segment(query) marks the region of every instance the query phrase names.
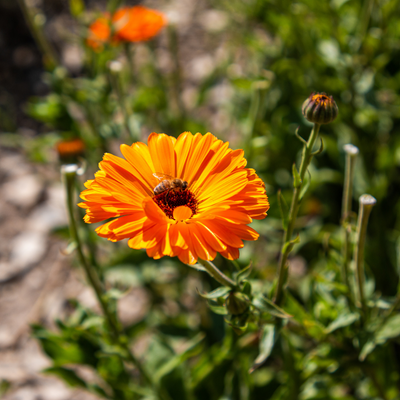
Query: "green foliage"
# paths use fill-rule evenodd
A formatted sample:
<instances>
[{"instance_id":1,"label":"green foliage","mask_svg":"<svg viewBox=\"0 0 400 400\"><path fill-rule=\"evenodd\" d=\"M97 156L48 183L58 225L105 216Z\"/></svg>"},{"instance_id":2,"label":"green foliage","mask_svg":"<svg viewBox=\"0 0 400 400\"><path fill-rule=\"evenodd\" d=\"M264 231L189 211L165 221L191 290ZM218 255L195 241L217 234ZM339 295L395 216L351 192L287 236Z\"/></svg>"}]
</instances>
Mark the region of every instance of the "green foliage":
<instances>
[{"instance_id":1,"label":"green foliage","mask_svg":"<svg viewBox=\"0 0 400 400\"><path fill-rule=\"evenodd\" d=\"M79 137L85 142L87 170L94 171L103 154L119 144L142 140L153 130L176 136L186 130L205 132L218 125L216 136L234 141L234 147L244 148L248 164L263 178L272 207L266 220L253 222L253 226L261 235L257 243L246 245L236 263L217 257L214 264L233 281L230 287L218 286L199 264L190 269L174 260L149 260L145 253L99 239L92 230L81 232L87 253L106 290L101 298L109 307L110 315L95 313L72 301L71 313L54 332L36 324L31 329L53 364L45 372L106 399L155 399L157 390L172 399L246 400L387 399L399 398L399 276L400 210L398 206L400 151L399 2L395 0L359 1L218 0L209 4L228 21L223 34L214 33L224 55L216 58L213 70L194 85L183 75L186 53L178 60L178 45L188 52L172 26L159 45L172 66L166 68L156 63L160 54L154 41L131 46L140 50L139 63L127 46L106 44L99 52L88 47L83 38L78 38L85 53L84 68L76 77L60 66L45 74L51 93L43 98L31 98L25 111L53 131L21 145L35 161L48 162L47 152L59 138ZM366 308L360 306L353 263L349 261L347 285L343 248L347 239L349 255L355 249L355 213L342 217L341 210L345 142L359 146L360 154L355 168L353 208L360 193L369 192L379 201L371 215L366 250ZM312 164L304 177L299 175L300 158L311 128L301 115L301 104L313 90L332 94L340 109L336 123L321 126L321 145L315 145ZM117 336L109 321L117 318L119 302L133 289L140 288L148 299L147 310L137 321L117 326ZM282 230L288 229L293 187L299 190L299 217L295 222L295 234L282 246ZM69 0L70 11L84 32L88 18L83 0ZM282 269L282 301L274 298L278 285L274 276L280 254L291 252L292 256ZM129 355L129 349L152 379L151 384ZM88 367L96 378L89 383L79 369ZM108 1L108 10L114 10L121 2ZM1 382L0 394L8 389L8 382Z\"/></svg>"}]
</instances>

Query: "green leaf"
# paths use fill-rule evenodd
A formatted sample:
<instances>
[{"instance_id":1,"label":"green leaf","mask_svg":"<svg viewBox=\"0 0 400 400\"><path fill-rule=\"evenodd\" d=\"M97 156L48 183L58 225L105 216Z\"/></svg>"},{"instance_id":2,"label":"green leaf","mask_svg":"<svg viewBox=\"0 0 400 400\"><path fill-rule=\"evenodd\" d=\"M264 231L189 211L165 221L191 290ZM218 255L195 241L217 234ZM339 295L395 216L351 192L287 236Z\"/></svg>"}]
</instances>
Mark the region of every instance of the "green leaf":
<instances>
[{"instance_id":1,"label":"green leaf","mask_svg":"<svg viewBox=\"0 0 400 400\"><path fill-rule=\"evenodd\" d=\"M351 325L351 324L359 319L359 314L355 313L345 312L341 314L340 314L338 318L328 325L329 326L325 329L325 333L330 333L337 329L345 327Z\"/></svg>"},{"instance_id":2,"label":"green leaf","mask_svg":"<svg viewBox=\"0 0 400 400\"><path fill-rule=\"evenodd\" d=\"M305 182L302 188L301 189L299 196L299 201L301 201L308 189L309 189L311 181L311 175L308 169L307 171L308 175L308 179L303 182Z\"/></svg>"},{"instance_id":3,"label":"green leaf","mask_svg":"<svg viewBox=\"0 0 400 400\"><path fill-rule=\"evenodd\" d=\"M262 329L262 333L260 341L260 353L254 362L254 363L249 372L250 373L262 365L267 359L270 355L277 340L278 334L276 325L272 324L265 324Z\"/></svg>"},{"instance_id":4,"label":"green leaf","mask_svg":"<svg viewBox=\"0 0 400 400\"><path fill-rule=\"evenodd\" d=\"M223 315L228 315L228 312L225 306L221 306L215 305L211 303L209 303L209 307L211 311L212 311L216 314Z\"/></svg>"},{"instance_id":5,"label":"green leaf","mask_svg":"<svg viewBox=\"0 0 400 400\"><path fill-rule=\"evenodd\" d=\"M123 291L120 290L116 288L109 289L106 293L105 297L109 299L118 300L122 298L128 294L131 289L130 289Z\"/></svg>"},{"instance_id":6,"label":"green leaf","mask_svg":"<svg viewBox=\"0 0 400 400\"><path fill-rule=\"evenodd\" d=\"M297 170L295 163L294 163L292 167L293 180L293 184L294 188L299 188L301 186L302 182L302 180Z\"/></svg>"},{"instance_id":7,"label":"green leaf","mask_svg":"<svg viewBox=\"0 0 400 400\"><path fill-rule=\"evenodd\" d=\"M359 358L360 361L364 361L367 356L375 349L376 345L375 341L374 340L370 340L366 342L362 349L360 353Z\"/></svg>"},{"instance_id":8,"label":"green leaf","mask_svg":"<svg viewBox=\"0 0 400 400\"><path fill-rule=\"evenodd\" d=\"M76 374L76 372L70 369L62 367L52 367L45 369L43 372L47 374L56 375L69 385L73 387L87 388L87 385L85 381Z\"/></svg>"},{"instance_id":9,"label":"green leaf","mask_svg":"<svg viewBox=\"0 0 400 400\"><path fill-rule=\"evenodd\" d=\"M251 282L246 281L242 281L243 286L242 289L242 293L250 297L252 292L252 287L250 283Z\"/></svg>"},{"instance_id":10,"label":"green leaf","mask_svg":"<svg viewBox=\"0 0 400 400\"><path fill-rule=\"evenodd\" d=\"M203 293L203 294L198 291L199 295L206 299L215 299L220 297L224 297L228 295L232 289L229 287L225 287L223 286L216 289L211 292L207 293Z\"/></svg>"},{"instance_id":11,"label":"green leaf","mask_svg":"<svg viewBox=\"0 0 400 400\"><path fill-rule=\"evenodd\" d=\"M189 358L194 356L198 354L201 349L202 348L198 346L203 340L206 334L200 333L190 340L185 344L185 349L179 354L172 358L167 362L162 364L160 368L154 373L153 377L156 382L160 380L164 376L168 374L180 365Z\"/></svg>"},{"instance_id":12,"label":"green leaf","mask_svg":"<svg viewBox=\"0 0 400 400\"><path fill-rule=\"evenodd\" d=\"M247 266L243 269L237 273L236 277L236 281L238 285L245 279L250 275L251 271L252 262L250 262L248 266Z\"/></svg>"},{"instance_id":13,"label":"green leaf","mask_svg":"<svg viewBox=\"0 0 400 400\"><path fill-rule=\"evenodd\" d=\"M253 300L253 305L260 310L264 312L266 312L279 318L292 318L293 316L287 313L281 308L274 303L265 296L265 295L262 294L258 296Z\"/></svg>"},{"instance_id":14,"label":"green leaf","mask_svg":"<svg viewBox=\"0 0 400 400\"><path fill-rule=\"evenodd\" d=\"M287 293L286 298L285 306L285 310L289 313L293 315L293 319L297 322L304 328L308 335L319 340L323 338L326 334L323 326L317 321L308 313L306 311L290 293Z\"/></svg>"},{"instance_id":15,"label":"green leaf","mask_svg":"<svg viewBox=\"0 0 400 400\"><path fill-rule=\"evenodd\" d=\"M388 319L384 325L382 327L376 334L376 341L379 345L384 343L389 339L395 338L399 336L400 336L400 314L397 314Z\"/></svg>"},{"instance_id":16,"label":"green leaf","mask_svg":"<svg viewBox=\"0 0 400 400\"><path fill-rule=\"evenodd\" d=\"M279 209L281 214L283 229L287 229L288 224L288 220L289 208L282 194L280 189L279 189L277 194Z\"/></svg>"},{"instance_id":17,"label":"green leaf","mask_svg":"<svg viewBox=\"0 0 400 400\"><path fill-rule=\"evenodd\" d=\"M290 253L295 244L300 243L300 237L298 234L295 239L292 240L285 243L282 249L282 254L289 253Z\"/></svg>"}]
</instances>

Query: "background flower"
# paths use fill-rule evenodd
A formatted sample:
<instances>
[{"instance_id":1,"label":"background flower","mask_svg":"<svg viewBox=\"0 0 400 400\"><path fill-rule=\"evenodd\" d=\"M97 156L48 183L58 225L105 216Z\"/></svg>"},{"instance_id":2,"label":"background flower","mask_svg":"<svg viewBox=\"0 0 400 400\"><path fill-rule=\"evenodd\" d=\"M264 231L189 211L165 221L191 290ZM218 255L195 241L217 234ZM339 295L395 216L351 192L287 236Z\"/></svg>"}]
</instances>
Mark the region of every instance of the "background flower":
<instances>
[{"instance_id":1,"label":"background flower","mask_svg":"<svg viewBox=\"0 0 400 400\"><path fill-rule=\"evenodd\" d=\"M152 133L148 140L148 145L138 142L131 146L121 145L121 151L126 160L106 153L94 180L86 182L87 189L80 195L86 202L78 204L86 210L85 222L90 223L102 221L109 218L118 217L96 229L97 235L116 241L129 238L128 245L136 249L146 248L148 255L156 259L166 256L178 256L183 263L194 264L199 257L206 260L213 260L218 252L228 259L235 259L239 257L239 249L244 246L242 240L256 240L259 236L257 232L247 225L254 219L263 219L269 207L264 185L253 169L245 168L246 162L243 150L233 150L210 133L193 135L189 132L184 132L176 139L167 135ZM177 177L188 182L188 188L184 190L169 190L154 196L153 190L160 182L153 173Z\"/></svg>"},{"instance_id":2,"label":"background flower","mask_svg":"<svg viewBox=\"0 0 400 400\"><path fill-rule=\"evenodd\" d=\"M112 33L112 28L114 31L111 40L114 43L119 41L136 42L148 40L157 35L161 28L165 26L166 22L165 16L160 12L141 6L125 7L117 10L110 20L110 14L106 14L92 23L89 28L89 35L87 40L87 44L94 49L98 49L103 44L109 41Z\"/></svg>"}]
</instances>

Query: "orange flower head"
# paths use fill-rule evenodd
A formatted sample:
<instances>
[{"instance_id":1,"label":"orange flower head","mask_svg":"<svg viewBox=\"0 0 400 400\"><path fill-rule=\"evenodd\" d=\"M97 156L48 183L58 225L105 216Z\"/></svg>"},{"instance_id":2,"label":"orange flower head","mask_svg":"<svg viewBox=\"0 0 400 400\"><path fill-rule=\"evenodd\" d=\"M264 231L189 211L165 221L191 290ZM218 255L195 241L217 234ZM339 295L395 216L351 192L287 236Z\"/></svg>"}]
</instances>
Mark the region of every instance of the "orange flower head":
<instances>
[{"instance_id":1,"label":"orange flower head","mask_svg":"<svg viewBox=\"0 0 400 400\"><path fill-rule=\"evenodd\" d=\"M183 263L194 264L198 259L213 260L217 252L229 259L237 259L244 240L256 240L260 235L248 225L252 220L265 218L269 205L264 185L253 169L247 168L243 150L234 150L210 133L203 135L184 132L176 139L167 135L154 133L149 136L147 145L141 142L121 146L121 151L125 159L106 153L99 165L101 169L95 175L95 179L86 182L86 190L81 193L82 202L78 205L86 210L85 222L94 223L114 218L96 229L97 234L112 241L127 239L130 247L136 249L146 249L148 256L158 259L164 256L178 257Z\"/></svg>"},{"instance_id":2,"label":"orange flower head","mask_svg":"<svg viewBox=\"0 0 400 400\"><path fill-rule=\"evenodd\" d=\"M166 25L166 17L160 12L146 8L142 6L137 6L133 7L125 7L120 9L115 12L111 19L108 13L99 18L89 26L89 34L87 40L87 44L91 47L96 50L100 49L102 45L110 40L112 26L114 32L111 40L114 44L120 41L133 42L146 41L157 35L160 30Z\"/></svg>"},{"instance_id":3,"label":"orange flower head","mask_svg":"<svg viewBox=\"0 0 400 400\"><path fill-rule=\"evenodd\" d=\"M63 140L57 143L56 147L60 160L64 162L65 161L75 160L76 157L83 155L85 148L85 144L80 138L76 138L71 140Z\"/></svg>"},{"instance_id":4,"label":"orange flower head","mask_svg":"<svg viewBox=\"0 0 400 400\"><path fill-rule=\"evenodd\" d=\"M110 18L108 14L103 15L105 16L99 18L91 24L89 28L89 32L87 40L87 45L91 47L96 50L101 49L103 45L109 41L111 33Z\"/></svg>"},{"instance_id":5,"label":"orange flower head","mask_svg":"<svg viewBox=\"0 0 400 400\"><path fill-rule=\"evenodd\" d=\"M166 19L164 15L157 11L146 8L142 6L137 6L133 7L126 7L119 10L113 15L112 21L114 25L117 39L123 41L134 42L145 41L150 39L156 35L166 25Z\"/></svg>"}]
</instances>

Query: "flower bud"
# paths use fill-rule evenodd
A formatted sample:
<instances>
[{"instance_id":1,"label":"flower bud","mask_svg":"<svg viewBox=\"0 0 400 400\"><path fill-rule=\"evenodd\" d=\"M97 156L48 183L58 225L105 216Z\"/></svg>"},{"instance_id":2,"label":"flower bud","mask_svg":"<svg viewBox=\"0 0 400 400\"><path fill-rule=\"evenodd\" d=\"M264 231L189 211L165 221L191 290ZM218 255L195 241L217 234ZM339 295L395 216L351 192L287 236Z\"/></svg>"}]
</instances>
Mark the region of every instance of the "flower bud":
<instances>
[{"instance_id":1,"label":"flower bud","mask_svg":"<svg viewBox=\"0 0 400 400\"><path fill-rule=\"evenodd\" d=\"M305 118L309 121L313 123L320 124L327 124L334 121L338 114L338 108L332 96L329 96L324 93L312 93L309 97L303 104L302 108L302 112Z\"/></svg>"},{"instance_id":2,"label":"flower bud","mask_svg":"<svg viewBox=\"0 0 400 400\"><path fill-rule=\"evenodd\" d=\"M230 292L230 293L226 301L226 306L229 313L234 315L243 314L248 308L248 302L247 297L243 294L242 293Z\"/></svg>"}]
</instances>

